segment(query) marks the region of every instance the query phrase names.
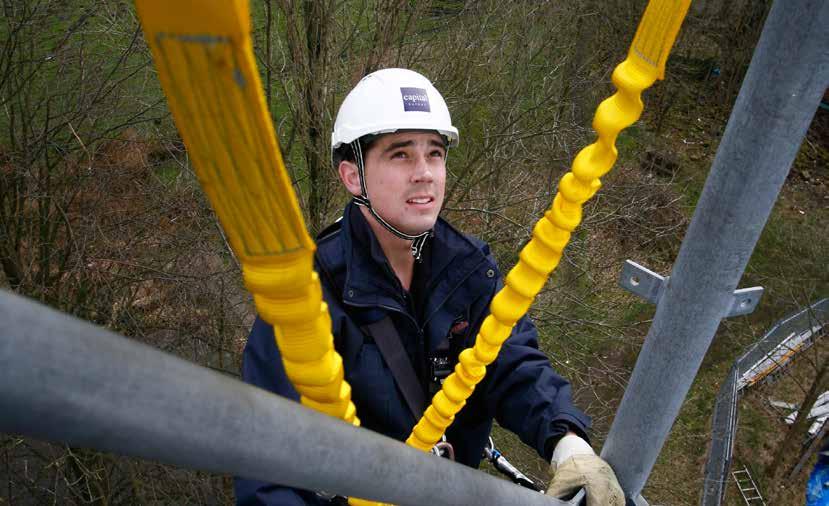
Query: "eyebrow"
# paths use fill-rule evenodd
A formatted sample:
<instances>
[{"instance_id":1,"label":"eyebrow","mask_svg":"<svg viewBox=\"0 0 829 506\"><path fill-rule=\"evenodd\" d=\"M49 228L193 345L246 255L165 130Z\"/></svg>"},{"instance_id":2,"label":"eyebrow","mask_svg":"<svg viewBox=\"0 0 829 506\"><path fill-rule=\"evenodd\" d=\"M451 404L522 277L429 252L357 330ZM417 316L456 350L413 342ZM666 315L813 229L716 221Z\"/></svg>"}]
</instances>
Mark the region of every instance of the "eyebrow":
<instances>
[{"instance_id":1,"label":"eyebrow","mask_svg":"<svg viewBox=\"0 0 829 506\"><path fill-rule=\"evenodd\" d=\"M391 144L383 150L384 154L399 148L409 147L414 145L414 141L410 140L401 141L395 142ZM446 149L445 144L435 139L429 139L429 145L435 147L439 147L442 149Z\"/></svg>"},{"instance_id":2,"label":"eyebrow","mask_svg":"<svg viewBox=\"0 0 829 506\"><path fill-rule=\"evenodd\" d=\"M396 149L412 146L415 142L411 140L401 141L395 142L386 147L382 152L385 153L392 151Z\"/></svg>"}]
</instances>

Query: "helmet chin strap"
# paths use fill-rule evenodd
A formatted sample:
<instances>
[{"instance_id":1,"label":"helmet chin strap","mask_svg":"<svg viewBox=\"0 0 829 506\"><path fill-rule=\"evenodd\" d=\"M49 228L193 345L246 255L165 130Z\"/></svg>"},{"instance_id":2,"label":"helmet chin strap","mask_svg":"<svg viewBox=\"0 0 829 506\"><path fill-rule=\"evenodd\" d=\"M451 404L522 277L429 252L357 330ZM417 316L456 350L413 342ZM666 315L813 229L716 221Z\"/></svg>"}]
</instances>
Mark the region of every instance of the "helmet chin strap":
<instances>
[{"instance_id":1,"label":"helmet chin strap","mask_svg":"<svg viewBox=\"0 0 829 506\"><path fill-rule=\"evenodd\" d=\"M431 229L417 235L413 235L403 232L396 228L381 217L372 206L368 196L365 180L365 169L363 155L361 145L358 139L350 143L355 156L361 188L361 195L353 197L354 202L358 205L365 207L378 223L394 235L402 239L412 241L411 252L416 261L420 261L423 248L428 238L432 233Z\"/></svg>"}]
</instances>

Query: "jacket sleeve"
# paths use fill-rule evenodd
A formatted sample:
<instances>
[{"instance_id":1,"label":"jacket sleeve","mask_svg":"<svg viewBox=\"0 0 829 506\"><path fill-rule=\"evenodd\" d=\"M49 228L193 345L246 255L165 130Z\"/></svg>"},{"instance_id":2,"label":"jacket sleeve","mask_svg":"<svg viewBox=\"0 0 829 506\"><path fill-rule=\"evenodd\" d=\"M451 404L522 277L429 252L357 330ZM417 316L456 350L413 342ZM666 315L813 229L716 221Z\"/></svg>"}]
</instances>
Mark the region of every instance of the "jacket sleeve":
<instances>
[{"instance_id":1,"label":"jacket sleeve","mask_svg":"<svg viewBox=\"0 0 829 506\"><path fill-rule=\"evenodd\" d=\"M496 419L500 425L518 435L524 443L536 449L540 456L549 461L556 443L569 429L588 441L587 431L590 426L590 418L574 405L571 398L571 388L569 382L554 370L547 356L539 350L537 330L529 317L525 316L516 323L511 335L505 342L497 358L487 369L482 396L488 413ZM488 315L489 296L484 313Z\"/></svg>"},{"instance_id":2,"label":"jacket sleeve","mask_svg":"<svg viewBox=\"0 0 829 506\"><path fill-rule=\"evenodd\" d=\"M299 396L286 376L280 355L274 339L273 327L257 317L249 336L243 355L242 377L245 382L299 402ZM308 491L281 486L241 477L234 477L234 489L238 506L282 505L293 506L308 506L320 504L315 493Z\"/></svg>"}]
</instances>

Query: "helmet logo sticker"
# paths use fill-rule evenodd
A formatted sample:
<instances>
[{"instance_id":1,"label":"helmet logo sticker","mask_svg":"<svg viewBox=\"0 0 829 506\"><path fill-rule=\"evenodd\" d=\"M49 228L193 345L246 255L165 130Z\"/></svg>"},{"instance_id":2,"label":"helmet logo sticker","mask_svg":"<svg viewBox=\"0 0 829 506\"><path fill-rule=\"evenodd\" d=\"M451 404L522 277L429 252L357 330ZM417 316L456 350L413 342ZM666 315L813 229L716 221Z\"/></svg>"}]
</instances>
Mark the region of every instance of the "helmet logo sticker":
<instances>
[{"instance_id":1,"label":"helmet logo sticker","mask_svg":"<svg viewBox=\"0 0 829 506\"><path fill-rule=\"evenodd\" d=\"M413 87L400 87L404 107L404 111L415 111L430 112L430 105L426 89Z\"/></svg>"}]
</instances>

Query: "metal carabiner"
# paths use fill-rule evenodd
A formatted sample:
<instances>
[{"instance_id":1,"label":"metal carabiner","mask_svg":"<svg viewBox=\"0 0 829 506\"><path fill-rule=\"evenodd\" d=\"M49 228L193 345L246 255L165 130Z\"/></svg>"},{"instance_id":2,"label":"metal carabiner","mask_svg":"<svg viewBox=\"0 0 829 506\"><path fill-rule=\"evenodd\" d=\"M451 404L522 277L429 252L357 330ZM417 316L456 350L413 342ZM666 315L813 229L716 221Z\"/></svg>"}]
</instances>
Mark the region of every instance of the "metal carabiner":
<instances>
[{"instance_id":1,"label":"metal carabiner","mask_svg":"<svg viewBox=\"0 0 829 506\"><path fill-rule=\"evenodd\" d=\"M454 461L455 459L454 449L451 443L448 442L445 435L443 435L438 443L436 443L430 451L434 455Z\"/></svg>"}]
</instances>

